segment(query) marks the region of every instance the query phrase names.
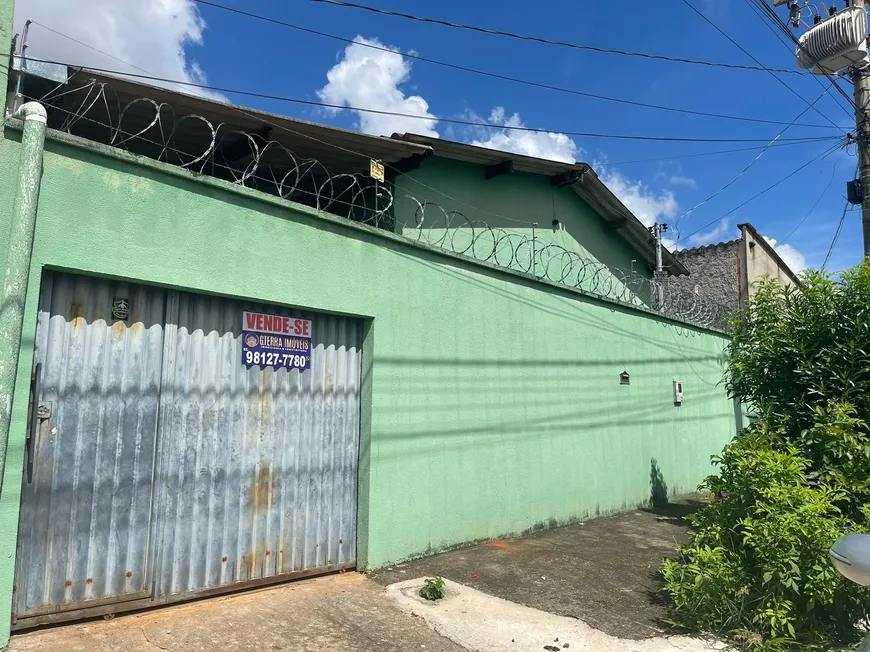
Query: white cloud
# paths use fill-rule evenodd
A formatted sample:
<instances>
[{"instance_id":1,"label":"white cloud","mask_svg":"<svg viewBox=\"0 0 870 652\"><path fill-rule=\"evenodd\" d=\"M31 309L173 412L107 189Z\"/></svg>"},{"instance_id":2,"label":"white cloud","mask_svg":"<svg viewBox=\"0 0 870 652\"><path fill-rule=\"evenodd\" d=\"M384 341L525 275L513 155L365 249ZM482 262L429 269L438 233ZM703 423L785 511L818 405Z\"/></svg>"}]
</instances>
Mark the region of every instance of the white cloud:
<instances>
[{"instance_id":1,"label":"white cloud","mask_svg":"<svg viewBox=\"0 0 870 652\"><path fill-rule=\"evenodd\" d=\"M689 243L696 246L721 242L728 232L730 224L726 217L718 223L713 229L707 232L694 234L689 239Z\"/></svg>"},{"instance_id":2,"label":"white cloud","mask_svg":"<svg viewBox=\"0 0 870 652\"><path fill-rule=\"evenodd\" d=\"M504 107L496 107L492 111L487 122L504 127L503 129L489 130L487 136L478 140L474 140L469 144L504 151L540 158L569 163L574 163L577 157L582 151L572 139L565 134L550 132L535 132L518 130L515 128L525 126L522 122L518 113L506 117Z\"/></svg>"},{"instance_id":3,"label":"white cloud","mask_svg":"<svg viewBox=\"0 0 870 652\"><path fill-rule=\"evenodd\" d=\"M766 241L773 247L776 252L794 273L802 271L807 267L804 255L791 245L787 244L778 245L775 239L763 236Z\"/></svg>"},{"instance_id":4,"label":"white cloud","mask_svg":"<svg viewBox=\"0 0 870 652\"><path fill-rule=\"evenodd\" d=\"M415 115L426 119L358 112L359 126L364 133L379 135L390 135L394 133L414 133L438 138L435 128L438 119L429 112L429 105L424 98L418 95L407 96L398 86L408 81L412 65L393 47L391 52L372 49L364 44L386 47L378 40L357 36L354 43L347 47L340 61L327 72L328 83L316 93L321 101L331 104L369 108L384 111Z\"/></svg>"},{"instance_id":5,"label":"white cloud","mask_svg":"<svg viewBox=\"0 0 870 652\"><path fill-rule=\"evenodd\" d=\"M692 188L697 188L697 183L695 179L688 177L675 175L670 178L670 183L673 185L683 185Z\"/></svg>"},{"instance_id":6,"label":"white cloud","mask_svg":"<svg viewBox=\"0 0 870 652\"><path fill-rule=\"evenodd\" d=\"M655 222L673 218L677 215L678 204L672 191L666 190L657 193L641 182L629 179L620 172L600 165L598 173L601 180L645 226L650 226Z\"/></svg>"},{"instance_id":7,"label":"white cloud","mask_svg":"<svg viewBox=\"0 0 870 652\"><path fill-rule=\"evenodd\" d=\"M140 74L144 71L151 75L197 83L205 83L205 76L196 62L188 60L185 49L189 45L201 45L206 24L192 0L18 0L15 7L15 31L21 33L28 18L102 51L106 55L51 32L37 24L30 27L27 53L33 57L122 72ZM192 94L199 94L224 99L221 95L188 87L143 80L147 83L166 86Z\"/></svg>"}]
</instances>

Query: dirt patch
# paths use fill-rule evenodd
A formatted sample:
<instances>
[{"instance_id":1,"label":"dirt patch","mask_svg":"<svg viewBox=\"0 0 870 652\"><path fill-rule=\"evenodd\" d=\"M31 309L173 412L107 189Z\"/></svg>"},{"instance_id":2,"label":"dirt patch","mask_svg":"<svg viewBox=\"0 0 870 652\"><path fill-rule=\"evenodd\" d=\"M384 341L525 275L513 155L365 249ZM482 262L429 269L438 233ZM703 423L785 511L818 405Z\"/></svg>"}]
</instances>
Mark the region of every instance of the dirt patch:
<instances>
[{"instance_id":1,"label":"dirt patch","mask_svg":"<svg viewBox=\"0 0 870 652\"><path fill-rule=\"evenodd\" d=\"M667 602L658 591L660 580L658 573L663 557L675 555L675 548L687 540L689 529L685 516L697 510L704 503L696 495L659 508L643 509L538 533L520 538L493 542L409 562L373 573L371 578L384 586L417 577L438 575L498 597L553 614L581 619L589 625L612 636L640 639L672 632L665 620L668 616Z\"/></svg>"}]
</instances>

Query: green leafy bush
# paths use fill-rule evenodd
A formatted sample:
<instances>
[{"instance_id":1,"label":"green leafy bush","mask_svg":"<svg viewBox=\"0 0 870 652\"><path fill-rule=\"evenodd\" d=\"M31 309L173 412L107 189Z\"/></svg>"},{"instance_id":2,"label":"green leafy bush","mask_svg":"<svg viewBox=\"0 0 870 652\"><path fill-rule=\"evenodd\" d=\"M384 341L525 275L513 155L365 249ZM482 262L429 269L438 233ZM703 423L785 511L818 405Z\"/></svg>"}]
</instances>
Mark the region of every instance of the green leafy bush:
<instances>
[{"instance_id":1,"label":"green leafy bush","mask_svg":"<svg viewBox=\"0 0 870 652\"><path fill-rule=\"evenodd\" d=\"M733 320L733 336L727 352L726 386L730 394L751 408L759 417L777 425L786 441L799 441L804 431L813 427L818 417L817 408L827 406L831 401L854 406L857 419L867 421L870 416L870 272L870 264L863 263L852 271L844 272L838 283L819 273L808 272L803 275L800 288L789 286L785 288L770 280L760 284L748 307ZM806 453L818 454L818 449Z\"/></svg>"},{"instance_id":2,"label":"green leafy bush","mask_svg":"<svg viewBox=\"0 0 870 652\"><path fill-rule=\"evenodd\" d=\"M419 592L420 596L427 600L434 601L443 599L445 594L444 589L444 582L443 578L437 576L434 578L429 578L424 581L424 583Z\"/></svg>"},{"instance_id":3,"label":"green leafy bush","mask_svg":"<svg viewBox=\"0 0 870 652\"><path fill-rule=\"evenodd\" d=\"M675 620L690 627L725 635L742 649L829 649L855 639L855 626L870 613L870 592L840 577L826 557L830 545L843 534L870 530L870 353L870 264L864 263L835 280L817 273L804 273L801 286L783 288L772 280L762 284L746 309L735 317L725 380L730 394L757 415L752 426L738 436L714 461L719 470L701 486L714 500L691 518L695 527L689 544L681 549L679 558L663 564L664 587L674 602Z\"/></svg>"},{"instance_id":4,"label":"green leafy bush","mask_svg":"<svg viewBox=\"0 0 870 652\"><path fill-rule=\"evenodd\" d=\"M681 558L664 562L665 586L686 626L729 636L745 648L786 649L796 641L806 643L845 642L855 637L854 625L867 615L867 591L841 577L827 560L827 549L842 535L864 529L839 509L846 492L823 482L812 485L806 474L810 464L793 444L780 445L781 433L770 433L762 423L739 437L715 459L721 473L709 477L701 487L720 498L691 517L696 529L690 544L681 550Z\"/></svg>"}]
</instances>

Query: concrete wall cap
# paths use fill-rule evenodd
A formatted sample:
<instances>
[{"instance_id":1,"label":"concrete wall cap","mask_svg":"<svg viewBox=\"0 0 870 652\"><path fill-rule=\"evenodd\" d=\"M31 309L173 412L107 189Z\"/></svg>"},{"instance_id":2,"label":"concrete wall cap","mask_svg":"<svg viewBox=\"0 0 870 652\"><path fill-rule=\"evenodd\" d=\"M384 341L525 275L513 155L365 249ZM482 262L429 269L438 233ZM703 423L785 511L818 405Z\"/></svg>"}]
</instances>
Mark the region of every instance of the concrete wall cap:
<instances>
[{"instance_id":1,"label":"concrete wall cap","mask_svg":"<svg viewBox=\"0 0 870 652\"><path fill-rule=\"evenodd\" d=\"M28 102L21 106L18 110L13 113L12 117L25 120L23 121L37 121L47 125L47 113L45 108L39 103L34 101L32 102Z\"/></svg>"}]
</instances>

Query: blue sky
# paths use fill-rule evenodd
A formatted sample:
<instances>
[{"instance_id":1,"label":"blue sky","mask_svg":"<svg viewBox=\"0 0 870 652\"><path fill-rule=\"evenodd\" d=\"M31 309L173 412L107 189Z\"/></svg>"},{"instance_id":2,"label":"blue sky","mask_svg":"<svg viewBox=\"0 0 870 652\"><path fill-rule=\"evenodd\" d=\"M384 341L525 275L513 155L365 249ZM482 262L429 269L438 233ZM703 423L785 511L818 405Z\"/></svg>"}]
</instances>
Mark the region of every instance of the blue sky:
<instances>
[{"instance_id":1,"label":"blue sky","mask_svg":"<svg viewBox=\"0 0 870 652\"><path fill-rule=\"evenodd\" d=\"M149 71L179 79L206 79L209 84L313 100L322 99L452 118L471 118L551 129L555 135L534 137L507 129L486 131L418 120L376 120L347 111L333 113L317 108L229 96L235 103L320 122L375 132L407 131L436 132L442 137L592 162L603 178L642 219L675 219L731 181L758 154L757 150L686 159L660 160L668 157L764 144L646 142L559 136L561 131L736 139L772 139L783 127L693 116L622 105L495 80L354 46L245 18L185 0L81 1L74 14L65 0L18 0L16 24L29 17ZM361 37L406 52L588 92L677 107L790 122L807 106L768 73L664 62L576 50L463 31L304 0L215 0L223 4L349 38ZM540 1L535 3L444 0L438 3L391 0L359 0L371 6L594 46L751 65L750 59L678 0L638 3ZM833 145L828 142L770 149L731 187L679 220L682 247L737 237L736 223L749 221L780 246L820 197L818 205L780 251L796 265L821 266L843 210L845 183L855 171L854 151L835 151L734 213L732 209ZM794 53L749 8L747 0L689 0L766 66L794 69ZM61 56L72 62L121 69L121 64L34 26L30 39L33 56ZM850 211L829 267L840 270L861 260L860 211ZM816 78L782 74L780 78L811 102L823 92ZM828 95L815 105L831 121L849 130L854 118ZM782 137L831 136L842 133L832 128L791 127ZM831 125L810 109L799 122ZM713 221L694 238L685 237Z\"/></svg>"}]
</instances>

